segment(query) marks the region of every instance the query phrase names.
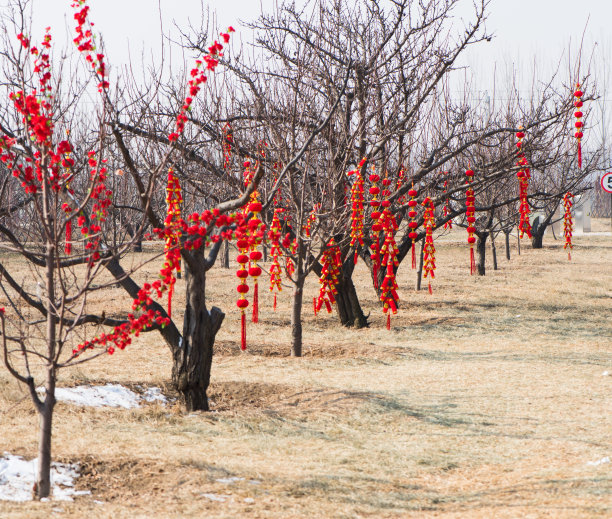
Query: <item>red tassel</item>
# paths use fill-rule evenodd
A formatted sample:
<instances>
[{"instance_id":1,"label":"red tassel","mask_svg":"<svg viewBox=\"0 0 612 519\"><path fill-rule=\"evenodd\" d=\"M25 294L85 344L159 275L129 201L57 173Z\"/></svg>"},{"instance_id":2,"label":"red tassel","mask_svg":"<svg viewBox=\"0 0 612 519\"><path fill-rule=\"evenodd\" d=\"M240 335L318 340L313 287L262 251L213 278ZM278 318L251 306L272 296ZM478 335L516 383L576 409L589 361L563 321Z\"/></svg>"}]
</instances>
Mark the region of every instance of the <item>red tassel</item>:
<instances>
[{"instance_id":1,"label":"red tassel","mask_svg":"<svg viewBox=\"0 0 612 519\"><path fill-rule=\"evenodd\" d=\"M376 291L378 288L378 270L379 272L378 264L374 262L373 269L374 287Z\"/></svg>"},{"instance_id":2,"label":"red tassel","mask_svg":"<svg viewBox=\"0 0 612 519\"><path fill-rule=\"evenodd\" d=\"M276 311L277 305L277 296L275 292L274 296L274 300L273 307L274 311Z\"/></svg>"},{"instance_id":3,"label":"red tassel","mask_svg":"<svg viewBox=\"0 0 612 519\"><path fill-rule=\"evenodd\" d=\"M473 248L470 248L470 274L473 275L476 270L475 258L474 257L474 252Z\"/></svg>"},{"instance_id":4,"label":"red tassel","mask_svg":"<svg viewBox=\"0 0 612 519\"><path fill-rule=\"evenodd\" d=\"M65 254L70 256L71 252L71 246L72 224L72 220L68 220L66 223L65 242Z\"/></svg>"},{"instance_id":5,"label":"red tassel","mask_svg":"<svg viewBox=\"0 0 612 519\"><path fill-rule=\"evenodd\" d=\"M433 294L432 289L431 282L429 282L429 294Z\"/></svg>"},{"instance_id":6,"label":"red tassel","mask_svg":"<svg viewBox=\"0 0 612 519\"><path fill-rule=\"evenodd\" d=\"M258 323L258 285L257 280L255 280L254 289L253 301L253 305L252 322L254 323Z\"/></svg>"},{"instance_id":7,"label":"red tassel","mask_svg":"<svg viewBox=\"0 0 612 519\"><path fill-rule=\"evenodd\" d=\"M578 145L578 166L581 170L582 166L582 156L581 143L579 140Z\"/></svg>"},{"instance_id":8,"label":"red tassel","mask_svg":"<svg viewBox=\"0 0 612 519\"><path fill-rule=\"evenodd\" d=\"M359 252L355 251L354 260L354 264L356 265L358 261L358 253Z\"/></svg>"},{"instance_id":9,"label":"red tassel","mask_svg":"<svg viewBox=\"0 0 612 519\"><path fill-rule=\"evenodd\" d=\"M568 260L571 261L571 254L572 253L568 252Z\"/></svg>"},{"instance_id":10,"label":"red tassel","mask_svg":"<svg viewBox=\"0 0 612 519\"><path fill-rule=\"evenodd\" d=\"M174 287L174 279L171 279L168 294L168 309L167 314L168 312L168 317L171 318L172 302L172 298Z\"/></svg>"},{"instance_id":11,"label":"red tassel","mask_svg":"<svg viewBox=\"0 0 612 519\"><path fill-rule=\"evenodd\" d=\"M246 350L246 319L244 310L243 309L241 316L241 350Z\"/></svg>"},{"instance_id":12,"label":"red tassel","mask_svg":"<svg viewBox=\"0 0 612 519\"><path fill-rule=\"evenodd\" d=\"M387 322L386 326L389 331L391 328L391 313L392 312L388 311L387 316Z\"/></svg>"},{"instance_id":13,"label":"red tassel","mask_svg":"<svg viewBox=\"0 0 612 519\"><path fill-rule=\"evenodd\" d=\"M317 306L316 297L313 297L313 304L314 314L316 317L317 313Z\"/></svg>"},{"instance_id":14,"label":"red tassel","mask_svg":"<svg viewBox=\"0 0 612 519\"><path fill-rule=\"evenodd\" d=\"M416 269L416 250L415 243L413 240L412 245L412 269Z\"/></svg>"}]
</instances>

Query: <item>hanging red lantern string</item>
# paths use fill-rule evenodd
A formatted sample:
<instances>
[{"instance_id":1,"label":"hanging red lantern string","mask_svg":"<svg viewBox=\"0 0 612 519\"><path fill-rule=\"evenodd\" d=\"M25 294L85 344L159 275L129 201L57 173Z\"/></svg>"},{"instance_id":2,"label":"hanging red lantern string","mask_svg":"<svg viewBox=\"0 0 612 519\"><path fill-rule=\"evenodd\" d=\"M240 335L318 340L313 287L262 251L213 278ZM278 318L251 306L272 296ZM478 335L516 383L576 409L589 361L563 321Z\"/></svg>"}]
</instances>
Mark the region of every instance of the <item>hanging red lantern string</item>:
<instances>
[{"instance_id":1,"label":"hanging red lantern string","mask_svg":"<svg viewBox=\"0 0 612 519\"><path fill-rule=\"evenodd\" d=\"M431 279L435 278L435 248L433 240L433 230L435 226L435 207L432 200L428 197L421 203L425 207L424 218L424 225L426 233L423 251L423 264L424 278L430 277L428 287L430 295L432 292Z\"/></svg>"},{"instance_id":2,"label":"hanging red lantern string","mask_svg":"<svg viewBox=\"0 0 612 519\"><path fill-rule=\"evenodd\" d=\"M571 249L573 249L572 239L573 227L572 211L573 201L574 196L569 192L565 194L563 199L564 211L564 235L565 239L564 250L569 248L568 253L568 260L571 260Z\"/></svg>"},{"instance_id":3,"label":"hanging red lantern string","mask_svg":"<svg viewBox=\"0 0 612 519\"><path fill-rule=\"evenodd\" d=\"M172 299L176 277L173 271L180 272L180 239L182 231L181 207L182 199L180 185L177 177L173 173L171 168L168 173L168 178L166 192L167 215L165 221L166 238L165 251L165 261L163 269L169 274L168 297L168 317L171 318Z\"/></svg>"},{"instance_id":4,"label":"hanging red lantern string","mask_svg":"<svg viewBox=\"0 0 612 519\"><path fill-rule=\"evenodd\" d=\"M315 310L315 316L319 311L324 303L328 313L332 312L331 304L335 304L335 295L337 292L338 277L340 272L341 263L340 250L332 237L327 246L327 249L323 252L322 261L322 268L321 275L319 282L321 286L319 296L316 303Z\"/></svg>"},{"instance_id":5,"label":"hanging red lantern string","mask_svg":"<svg viewBox=\"0 0 612 519\"><path fill-rule=\"evenodd\" d=\"M519 180L519 197L520 201L519 210L520 217L519 226L521 240L526 233L529 238L532 238L530 221L529 217L530 213L530 209L528 201L528 191L530 175L530 170L527 159L522 149L525 133L520 129L516 134L518 141L516 144L518 150L517 152L518 160L517 164L521 169L516 173Z\"/></svg>"},{"instance_id":6,"label":"hanging red lantern string","mask_svg":"<svg viewBox=\"0 0 612 519\"><path fill-rule=\"evenodd\" d=\"M384 241L380 250L381 266L385 271L385 277L381 285L381 294L380 299L383 304L383 312L387 317L386 323L387 329L391 329L391 314L397 314L397 305L399 298L397 291L398 287L395 273L395 269L399 264L397 259L398 251L394 237L398 227L396 220L390 209L390 202L388 198L390 194L388 187L391 181L386 178L382 181L384 187L383 192L384 199L381 203L383 210L380 220L384 233Z\"/></svg>"},{"instance_id":7,"label":"hanging red lantern string","mask_svg":"<svg viewBox=\"0 0 612 519\"><path fill-rule=\"evenodd\" d=\"M231 158L232 146L234 141L233 136L233 131L230 123L228 121L223 128L223 144L224 162L223 166L225 170L228 168L231 162Z\"/></svg>"},{"instance_id":8,"label":"hanging red lantern string","mask_svg":"<svg viewBox=\"0 0 612 519\"><path fill-rule=\"evenodd\" d=\"M473 275L476 270L476 267L474 253L474 244L476 241L474 234L476 229L475 226L475 197L473 188L469 187L466 191L466 213L468 238L468 242L470 246L470 274ZM465 172L466 176L466 184L471 185L473 181L474 171L469 169Z\"/></svg>"},{"instance_id":9,"label":"hanging red lantern string","mask_svg":"<svg viewBox=\"0 0 612 519\"><path fill-rule=\"evenodd\" d=\"M400 168L398 175L398 178L396 186L396 190L399 190L403 185L405 181L405 171L403 165L401 165ZM400 206L406 203L406 195L402 195L398 198L397 202Z\"/></svg>"},{"instance_id":10,"label":"hanging red lantern string","mask_svg":"<svg viewBox=\"0 0 612 519\"><path fill-rule=\"evenodd\" d=\"M371 227L372 231L371 240L372 241L371 248L372 252L371 254L374 288L378 290L378 274L380 267L380 238L379 234L382 229L382 224L378 221L381 217L380 207L381 203L378 197L380 190L376 183L380 180L380 176L376 174L373 165L372 169L373 173L369 175L369 179L372 184L368 191L372 197L369 203L372 209L371 215L372 223Z\"/></svg>"},{"instance_id":11,"label":"hanging red lantern string","mask_svg":"<svg viewBox=\"0 0 612 519\"><path fill-rule=\"evenodd\" d=\"M584 125L582 121L583 113L581 110L583 103L581 99L583 93L580 89L580 83L576 83L576 89L574 93L575 100L574 105L577 110L574 114L576 121L574 125L577 130L574 135L577 140L578 167L582 169L582 155L581 140L583 136L582 130Z\"/></svg>"},{"instance_id":12,"label":"hanging red lantern string","mask_svg":"<svg viewBox=\"0 0 612 519\"><path fill-rule=\"evenodd\" d=\"M445 200L445 204L443 209L443 213L444 217L447 217L450 212L449 197L447 196ZM452 229L452 219L447 221L444 224L444 229ZM447 193L448 181L446 178L443 185L444 189L444 193L446 194ZM441 173L446 176L450 173L446 171Z\"/></svg>"},{"instance_id":13,"label":"hanging red lantern string","mask_svg":"<svg viewBox=\"0 0 612 519\"><path fill-rule=\"evenodd\" d=\"M320 209L321 205L320 203L316 203L313 208L311 212L307 218L305 225L303 226L303 230L307 238L311 236L311 226L315 223L317 218L316 213Z\"/></svg>"},{"instance_id":14,"label":"hanging red lantern string","mask_svg":"<svg viewBox=\"0 0 612 519\"><path fill-rule=\"evenodd\" d=\"M239 229L236 233L237 240L236 245L239 251L239 253L236 259L239 265L236 274L241 283L236 287L239 294L239 298L236 303L241 313L241 349L246 351L246 322L245 311L249 304L246 295L249 291L249 287L247 281L249 274L247 267L249 260L249 245L248 234Z\"/></svg>"},{"instance_id":15,"label":"hanging red lantern string","mask_svg":"<svg viewBox=\"0 0 612 519\"><path fill-rule=\"evenodd\" d=\"M412 198L408 201L409 210L408 215L411 220L408 224L410 231L408 235L412 242L411 246L412 264L412 269L416 269L416 249L415 242L418 235L416 231L417 227L418 227L416 205L417 207L417 202L416 198L418 194L413 185L407 194Z\"/></svg>"},{"instance_id":16,"label":"hanging red lantern string","mask_svg":"<svg viewBox=\"0 0 612 519\"><path fill-rule=\"evenodd\" d=\"M249 211L252 215L248 222L249 241L250 251L249 255L250 261L249 271L249 276L253 278L254 287L253 294L253 305L252 322L258 323L258 279L262 272L262 268L256 263L262 259L262 253L258 248L262 241L265 234L266 225L260 220L259 215L262 209L262 205L259 201L259 193L256 189L251 195L250 202L247 206Z\"/></svg>"},{"instance_id":17,"label":"hanging red lantern string","mask_svg":"<svg viewBox=\"0 0 612 519\"><path fill-rule=\"evenodd\" d=\"M270 283L269 290L274 293L274 298L273 309L276 310L277 304L277 294L275 290L278 292L282 291L281 280L281 272L280 257L282 254L280 247L281 225L279 214L284 210L281 208L276 208L274 211L273 218L268 237L271 242L271 248L270 253L272 258L272 262L270 268Z\"/></svg>"},{"instance_id":18,"label":"hanging red lantern string","mask_svg":"<svg viewBox=\"0 0 612 519\"><path fill-rule=\"evenodd\" d=\"M358 258L358 253L357 244L359 244L362 248L364 244L363 239L364 234L363 230L364 222L364 181L360 171L367 159L363 158L360 162L356 169L347 173L347 176L355 175L356 177L351 187L351 238L350 247L355 249L354 260L354 264L357 264Z\"/></svg>"}]
</instances>

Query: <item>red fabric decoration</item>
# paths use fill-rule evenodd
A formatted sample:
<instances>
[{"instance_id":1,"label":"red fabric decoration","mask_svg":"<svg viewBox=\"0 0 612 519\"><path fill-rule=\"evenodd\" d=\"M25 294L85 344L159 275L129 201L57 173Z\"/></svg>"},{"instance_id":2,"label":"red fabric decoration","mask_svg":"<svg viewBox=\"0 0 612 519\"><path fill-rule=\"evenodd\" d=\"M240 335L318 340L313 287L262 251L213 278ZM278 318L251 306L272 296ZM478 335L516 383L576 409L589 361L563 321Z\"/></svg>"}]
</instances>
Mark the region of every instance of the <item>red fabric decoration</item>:
<instances>
[{"instance_id":1,"label":"red fabric decoration","mask_svg":"<svg viewBox=\"0 0 612 519\"><path fill-rule=\"evenodd\" d=\"M574 114L576 120L575 125L576 131L574 135L577 140L577 149L578 167L582 169L582 157L581 140L583 136L582 130L584 126L582 120L583 114L581 110L583 103L581 99L583 93L580 89L580 83L576 83L576 89L574 93L575 100L574 105L577 110Z\"/></svg>"},{"instance_id":2,"label":"red fabric decoration","mask_svg":"<svg viewBox=\"0 0 612 519\"><path fill-rule=\"evenodd\" d=\"M337 291L336 287L338 283L338 278L341 266L340 249L335 243L333 237L329 242L326 249L323 254L322 261L322 270L319 282L321 285L319 296L316 303L315 310L315 316L320 310L324 303L328 313L332 312L331 305L335 303L335 295Z\"/></svg>"},{"instance_id":3,"label":"red fabric decoration","mask_svg":"<svg viewBox=\"0 0 612 519\"><path fill-rule=\"evenodd\" d=\"M447 217L450 211L449 200L448 196L445 201L445 204L443 209L443 213L444 217ZM444 224L444 229L452 229L452 219L447 221ZM448 181L446 178L443 185L444 189L444 193L446 194L447 192ZM446 172L441 173L446 176L450 173L447 170Z\"/></svg>"},{"instance_id":4,"label":"red fabric decoration","mask_svg":"<svg viewBox=\"0 0 612 519\"><path fill-rule=\"evenodd\" d=\"M571 249L573 249L572 238L573 227L572 210L573 203L572 199L575 197L569 192L565 194L563 199L564 211L564 234L565 240L564 249L568 249L568 260L571 260Z\"/></svg>"},{"instance_id":5,"label":"red fabric decoration","mask_svg":"<svg viewBox=\"0 0 612 519\"><path fill-rule=\"evenodd\" d=\"M391 181L385 178L383 182L384 189L382 194L385 198L382 203L384 207L380 220L384 231L384 241L380 250L381 264L381 268L386 269L385 277L381 286L381 294L380 299L383 304L383 311L387 316L387 329L390 329L390 317L391 313L396 314L399 297L397 291L398 287L396 279L395 270L399 265L397 258L398 252L394 236L398 226L395 217L390 210L390 203L388 199L390 192L388 188Z\"/></svg>"},{"instance_id":6,"label":"red fabric decoration","mask_svg":"<svg viewBox=\"0 0 612 519\"><path fill-rule=\"evenodd\" d=\"M228 121L223 128L223 144L224 162L223 166L225 170L228 168L231 162L232 145L234 141L233 136L233 131L230 123Z\"/></svg>"},{"instance_id":7,"label":"red fabric decoration","mask_svg":"<svg viewBox=\"0 0 612 519\"><path fill-rule=\"evenodd\" d=\"M367 159L363 158L356 169L347 173L347 177L355 174L356 178L351 187L351 205L352 209L351 218L351 238L350 247L355 250L354 259L354 263L357 264L358 258L358 253L357 244L363 247L364 243L363 238L364 210L364 181L360 171Z\"/></svg>"},{"instance_id":8,"label":"red fabric decoration","mask_svg":"<svg viewBox=\"0 0 612 519\"><path fill-rule=\"evenodd\" d=\"M473 247L476 240L474 236L475 228L475 196L473 188L469 187L466 191L466 214L468 238L468 242L470 246L470 274L473 275L476 270ZM466 176L466 182L469 186L473 182L474 170L469 169L465 172Z\"/></svg>"},{"instance_id":9,"label":"red fabric decoration","mask_svg":"<svg viewBox=\"0 0 612 519\"><path fill-rule=\"evenodd\" d=\"M373 271L374 288L378 290L378 275L380 268L380 255L379 251L380 247L380 233L382 229L382 225L380 221L381 215L380 209L381 203L377 196L380 194L380 189L377 185L377 182L381 179L379 175L375 173L374 166L368 180L372 183L369 192L372 197L370 204L372 211L370 215L372 220L371 230L372 230L371 240L372 242L371 247L372 273Z\"/></svg>"},{"instance_id":10,"label":"red fabric decoration","mask_svg":"<svg viewBox=\"0 0 612 519\"><path fill-rule=\"evenodd\" d=\"M416 210L417 202L416 198L418 194L417 190L416 191L412 185L412 188L407 192L411 199L408 201L409 209L408 216L412 219L408 224L410 231L408 235L412 242L411 246L412 264L412 269L416 269L416 250L415 241L418 235L416 231L418 226L417 217L417 212Z\"/></svg>"},{"instance_id":11,"label":"red fabric decoration","mask_svg":"<svg viewBox=\"0 0 612 519\"><path fill-rule=\"evenodd\" d=\"M248 229L249 257L249 276L253 278L254 287L253 296L253 303L252 322L258 323L258 311L259 307L258 300L258 279L262 272L262 270L257 263L262 258L262 254L258 249L265 235L266 226L258 217L263 205L259 202L259 193L256 189L250 196L250 203L246 205L246 210L253 214L247 225Z\"/></svg>"},{"instance_id":12,"label":"red fabric decoration","mask_svg":"<svg viewBox=\"0 0 612 519\"><path fill-rule=\"evenodd\" d=\"M270 282L269 291L274 292L275 288L278 292L282 291L281 280L281 270L280 259L282 252L280 247L281 225L279 217L279 213L283 212L283 208L275 208L273 218L268 237L271 242L271 249L270 253L272 258L272 262L270 268ZM277 295L275 291L274 296L274 310L276 310L276 297Z\"/></svg>"},{"instance_id":13,"label":"red fabric decoration","mask_svg":"<svg viewBox=\"0 0 612 519\"><path fill-rule=\"evenodd\" d=\"M520 200L519 211L520 216L519 225L520 239L527 233L528 238L532 238L530 220L530 209L528 201L528 191L530 175L530 170L527 159L523 151L523 141L525 134L521 129L515 134L519 141L516 143L518 160L517 165L521 168L517 173L517 177L519 181L519 196Z\"/></svg>"},{"instance_id":14,"label":"red fabric decoration","mask_svg":"<svg viewBox=\"0 0 612 519\"><path fill-rule=\"evenodd\" d=\"M435 262L435 249L433 241L433 230L435 226L435 207L432 200L428 197L421 203L425 207L424 218L424 225L426 233L423 251L423 264L424 278L430 277L428 286L429 288L429 293L432 294L431 280L436 276L434 272L436 267Z\"/></svg>"},{"instance_id":15,"label":"red fabric decoration","mask_svg":"<svg viewBox=\"0 0 612 519\"><path fill-rule=\"evenodd\" d=\"M168 272L168 317L171 317L171 305L176 279L174 272L180 272L180 239L182 232L182 227L181 208L182 198L180 185L177 177L175 177L171 168L168 173L168 179L166 191L167 215L165 221L165 233L166 237L164 269Z\"/></svg>"},{"instance_id":16,"label":"red fabric decoration","mask_svg":"<svg viewBox=\"0 0 612 519\"><path fill-rule=\"evenodd\" d=\"M67 220L66 224L65 237L65 252L66 256L71 254L71 250L72 244L71 245L72 233L72 220Z\"/></svg>"}]
</instances>

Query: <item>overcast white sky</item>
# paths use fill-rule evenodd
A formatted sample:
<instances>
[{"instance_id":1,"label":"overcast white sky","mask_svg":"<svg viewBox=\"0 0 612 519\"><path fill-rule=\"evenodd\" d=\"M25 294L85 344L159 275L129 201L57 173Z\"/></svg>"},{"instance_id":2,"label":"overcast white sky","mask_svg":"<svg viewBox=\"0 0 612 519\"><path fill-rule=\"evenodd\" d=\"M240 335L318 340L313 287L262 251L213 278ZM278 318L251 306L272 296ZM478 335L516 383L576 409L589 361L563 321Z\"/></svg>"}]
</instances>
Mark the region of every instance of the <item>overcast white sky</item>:
<instances>
[{"instance_id":1,"label":"overcast white sky","mask_svg":"<svg viewBox=\"0 0 612 519\"><path fill-rule=\"evenodd\" d=\"M579 42L586 26L588 43L597 42L605 43L612 18L612 0L491 0L487 29L496 36L491 44L480 46L477 59L473 62L488 68L494 61L515 60L519 57L537 55L542 59L555 59L570 41ZM166 33L174 30L174 23L181 27L186 27L190 20L194 25L199 23L202 4L216 15L220 27L232 25L238 29L241 21L255 18L261 9L270 10L275 6L275 0L225 0L221 1L179 0L91 0L91 18L97 25L105 40L111 61L127 61L127 48L137 58L143 48L157 54L161 45L160 25ZM65 20L73 27L71 0L33 0L35 27L39 32L45 25L51 25L56 39L63 42ZM473 10L471 0L464 0L456 13L458 17L468 17ZM0 6L6 5L9 0L0 0ZM243 30L242 35L248 40L248 34Z\"/></svg>"}]
</instances>

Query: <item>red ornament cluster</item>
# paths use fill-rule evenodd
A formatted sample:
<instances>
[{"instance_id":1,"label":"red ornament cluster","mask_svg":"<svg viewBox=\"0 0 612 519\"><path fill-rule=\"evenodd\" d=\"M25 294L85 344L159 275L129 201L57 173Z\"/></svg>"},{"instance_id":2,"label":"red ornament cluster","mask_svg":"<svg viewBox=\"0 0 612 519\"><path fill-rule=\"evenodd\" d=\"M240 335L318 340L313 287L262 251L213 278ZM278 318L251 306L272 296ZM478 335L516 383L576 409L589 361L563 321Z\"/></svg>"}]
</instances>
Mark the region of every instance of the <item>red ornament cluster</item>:
<instances>
[{"instance_id":1,"label":"red ornament cluster","mask_svg":"<svg viewBox=\"0 0 612 519\"><path fill-rule=\"evenodd\" d=\"M331 305L335 303L335 295L337 292L338 277L342 263L341 262L340 249L332 238L329 242L326 249L323 253L322 260L322 269L319 281L321 286L315 309L315 314L320 311L324 303L328 313L332 312Z\"/></svg>"},{"instance_id":2,"label":"red ornament cluster","mask_svg":"<svg viewBox=\"0 0 612 519\"><path fill-rule=\"evenodd\" d=\"M576 120L575 125L576 131L574 135L577 140L578 167L582 169L582 155L581 140L583 137L583 124L582 120L583 114L581 110L583 104L582 99L583 93L580 89L580 84L576 82L576 89L573 94L575 98L574 105L577 110L573 113Z\"/></svg>"},{"instance_id":3,"label":"red ornament cluster","mask_svg":"<svg viewBox=\"0 0 612 519\"><path fill-rule=\"evenodd\" d=\"M519 200L520 198L519 212L520 216L518 229L519 229L521 239L526 234L531 239L530 210L528 199L528 191L530 175L530 169L528 166L528 162L523 150L523 141L525 134L521 129L516 134L518 141L516 144L518 160L517 165L521 168L517 173L517 177L519 181Z\"/></svg>"},{"instance_id":4,"label":"red ornament cluster","mask_svg":"<svg viewBox=\"0 0 612 519\"><path fill-rule=\"evenodd\" d=\"M568 260L571 260L571 249L573 249L572 239L573 227L572 211L573 201L574 196L569 192L564 195L563 201L564 211L564 235L565 239L564 250L569 248L568 253Z\"/></svg>"},{"instance_id":5,"label":"red ornament cluster","mask_svg":"<svg viewBox=\"0 0 612 519\"><path fill-rule=\"evenodd\" d=\"M416 208L418 203L416 199L418 192L414 189L413 185L408 192L410 199L408 202L409 209L408 216L411 220L408 224L410 230L408 236L411 240L412 269L416 269L416 249L415 242L418 236L416 230L418 227L417 217L417 213Z\"/></svg>"},{"instance_id":6,"label":"red ornament cluster","mask_svg":"<svg viewBox=\"0 0 612 519\"><path fill-rule=\"evenodd\" d=\"M383 304L383 312L387 317L387 329L390 329L390 323L391 313L396 314L399 297L397 291L398 287L395 273L395 269L400 265L397 259L398 251L395 239L395 233L398 227L395 217L390 210L390 203L387 198L390 194L388 187L391 181L384 178L383 183L384 188L383 195L386 199L382 201L383 209L380 219L380 222L385 235L383 244L380 250L381 263L381 267L386 270L384 279L381 285L381 294L380 299Z\"/></svg>"},{"instance_id":7,"label":"red ornament cluster","mask_svg":"<svg viewBox=\"0 0 612 519\"><path fill-rule=\"evenodd\" d=\"M470 274L472 275L476 270L474 251L474 245L476 241L474 234L476 230L475 225L475 196L473 187L469 187L466 191L466 214L468 238L467 240L470 247ZM466 177L466 182L469 186L473 183L474 171L470 169L465 171Z\"/></svg>"},{"instance_id":8,"label":"red ornament cluster","mask_svg":"<svg viewBox=\"0 0 612 519\"><path fill-rule=\"evenodd\" d=\"M165 285L168 286L168 316L171 317L172 301L176 279L174 272L180 273L180 264L181 260L180 253L182 232L184 223L181 217L181 213L182 195L179 181L171 169L168 173L166 192L167 215L164 223L165 245L165 258L164 265L161 271Z\"/></svg>"},{"instance_id":9,"label":"red ornament cluster","mask_svg":"<svg viewBox=\"0 0 612 519\"><path fill-rule=\"evenodd\" d=\"M443 209L443 216L446 218L450 213L450 201L447 195ZM452 218L444 223L444 229L452 229ZM443 185L445 195L447 193L448 183L447 177L445 179ZM441 173L446 177L450 173L446 171Z\"/></svg>"},{"instance_id":10,"label":"red ornament cluster","mask_svg":"<svg viewBox=\"0 0 612 519\"><path fill-rule=\"evenodd\" d=\"M424 214L424 224L426 235L423 250L423 266L424 278L430 278L428 285L429 293L432 294L431 278L432 280L435 276L435 248L433 240L433 232L435 225L435 207L433 202L428 196L422 203L425 209Z\"/></svg>"},{"instance_id":11,"label":"red ornament cluster","mask_svg":"<svg viewBox=\"0 0 612 519\"><path fill-rule=\"evenodd\" d=\"M351 187L351 238L350 247L355 250L354 257L354 263L357 264L358 258L358 252L357 245L363 247L364 244L363 239L364 233L363 229L364 225L364 181L360 170L368 159L364 158L360 162L355 170L348 172L347 176L355 175L356 178Z\"/></svg>"},{"instance_id":12,"label":"red ornament cluster","mask_svg":"<svg viewBox=\"0 0 612 519\"><path fill-rule=\"evenodd\" d=\"M372 251L370 256L372 263L372 267L374 284L374 288L378 289L378 275L381 263L380 248L380 236L379 234L383 228L382 222L378 221L381 219L381 210L380 212L381 203L378 197L380 193L380 189L377 184L380 179L380 175L376 174L373 167L373 173L369 175L369 179L372 184L368 191L372 197L369 203L372 209L371 216L372 223L371 226L372 233L371 238L371 249Z\"/></svg>"},{"instance_id":13,"label":"red ornament cluster","mask_svg":"<svg viewBox=\"0 0 612 519\"><path fill-rule=\"evenodd\" d=\"M281 270L280 258L282 255L280 244L281 230L281 224L279 214L284 211L282 208L275 208L272 221L268 235L268 238L271 244L270 254L272 259L269 274L270 272L270 283L269 290L274 293L274 298L273 309L276 310L277 304L277 293L274 291L281 292L282 290L281 279Z\"/></svg>"}]
</instances>

